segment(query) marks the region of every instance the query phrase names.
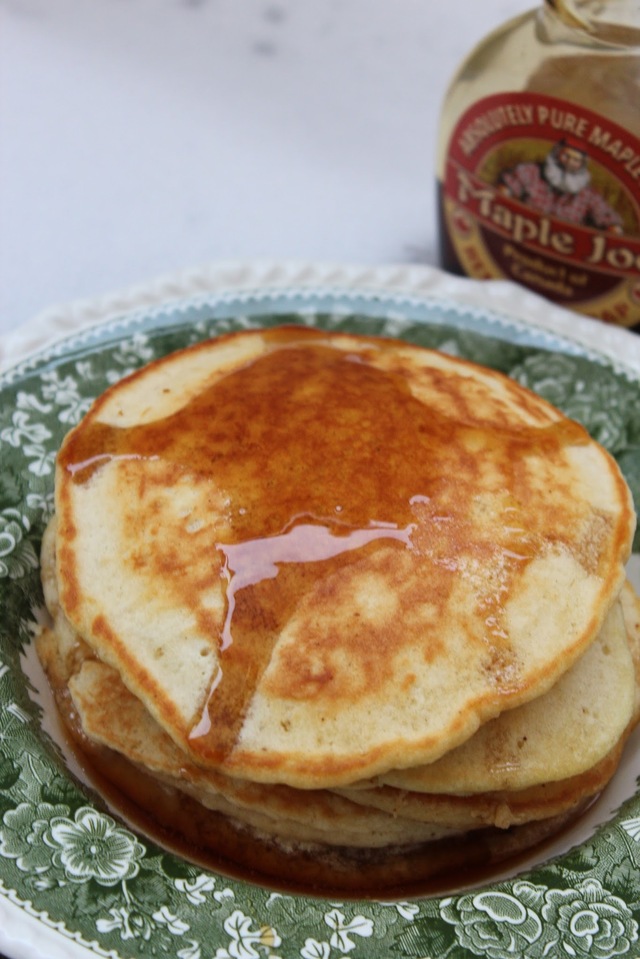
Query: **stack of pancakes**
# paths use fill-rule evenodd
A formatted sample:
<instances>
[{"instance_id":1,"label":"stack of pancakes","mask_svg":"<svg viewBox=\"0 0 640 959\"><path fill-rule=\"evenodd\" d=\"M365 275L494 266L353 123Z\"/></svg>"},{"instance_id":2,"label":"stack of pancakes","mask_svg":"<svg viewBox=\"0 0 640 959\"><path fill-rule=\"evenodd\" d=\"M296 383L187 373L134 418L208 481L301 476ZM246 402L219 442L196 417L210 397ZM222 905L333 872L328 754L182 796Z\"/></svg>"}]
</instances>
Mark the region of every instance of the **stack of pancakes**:
<instances>
[{"instance_id":1,"label":"stack of pancakes","mask_svg":"<svg viewBox=\"0 0 640 959\"><path fill-rule=\"evenodd\" d=\"M636 522L630 493L613 459L577 424L508 378L477 365L391 339L283 327L228 335L158 360L109 389L64 441L56 466L56 511L42 544L43 585L52 624L41 632L37 646L67 726L93 764L166 826L190 833L190 840L268 878L360 891L407 885L477 861L498 861L554 832L593 799L611 778L640 710L640 604L624 576Z\"/></svg>"}]
</instances>

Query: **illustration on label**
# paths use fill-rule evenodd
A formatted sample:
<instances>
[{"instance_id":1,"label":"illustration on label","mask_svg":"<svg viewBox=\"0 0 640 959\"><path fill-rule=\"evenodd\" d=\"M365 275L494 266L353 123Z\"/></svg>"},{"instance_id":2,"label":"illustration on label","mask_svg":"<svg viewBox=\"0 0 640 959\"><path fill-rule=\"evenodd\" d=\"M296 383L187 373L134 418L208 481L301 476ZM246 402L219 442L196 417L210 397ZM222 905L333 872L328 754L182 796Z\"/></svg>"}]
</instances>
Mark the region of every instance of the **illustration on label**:
<instances>
[{"instance_id":1,"label":"illustration on label","mask_svg":"<svg viewBox=\"0 0 640 959\"><path fill-rule=\"evenodd\" d=\"M534 92L492 96L477 103L460 118L450 140L443 189L443 216L450 241L463 271L477 278L509 278L564 306L620 325L631 326L640 322L640 141L616 124L584 108Z\"/></svg>"}]
</instances>

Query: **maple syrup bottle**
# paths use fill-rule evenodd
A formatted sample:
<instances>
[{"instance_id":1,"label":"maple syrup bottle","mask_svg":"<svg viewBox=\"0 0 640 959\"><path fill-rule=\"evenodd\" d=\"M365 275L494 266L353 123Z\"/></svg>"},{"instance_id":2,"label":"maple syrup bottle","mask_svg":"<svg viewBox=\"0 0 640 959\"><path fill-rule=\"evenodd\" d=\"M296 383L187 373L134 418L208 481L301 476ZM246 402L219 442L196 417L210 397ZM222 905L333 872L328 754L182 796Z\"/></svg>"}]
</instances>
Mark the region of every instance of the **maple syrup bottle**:
<instances>
[{"instance_id":1,"label":"maple syrup bottle","mask_svg":"<svg viewBox=\"0 0 640 959\"><path fill-rule=\"evenodd\" d=\"M443 105L437 158L439 229L441 265L448 271L477 278L508 278L565 307L613 324L640 329L640 0L545 0L540 7L510 21L485 38L461 65L449 88Z\"/></svg>"}]
</instances>

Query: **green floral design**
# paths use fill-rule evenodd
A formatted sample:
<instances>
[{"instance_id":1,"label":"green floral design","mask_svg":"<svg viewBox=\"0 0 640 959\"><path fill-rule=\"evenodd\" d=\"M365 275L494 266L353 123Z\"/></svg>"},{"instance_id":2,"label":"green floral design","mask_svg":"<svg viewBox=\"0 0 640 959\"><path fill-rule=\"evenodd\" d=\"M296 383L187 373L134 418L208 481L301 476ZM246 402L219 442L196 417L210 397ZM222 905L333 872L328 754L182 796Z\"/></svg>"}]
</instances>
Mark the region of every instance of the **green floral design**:
<instances>
[{"instance_id":1,"label":"green floral design","mask_svg":"<svg viewBox=\"0 0 640 959\"><path fill-rule=\"evenodd\" d=\"M67 880L81 883L92 879L103 886L112 886L135 877L139 871L139 860L145 855L145 849L129 832L118 827L112 819L88 807L84 807L76 811L73 821L63 815L53 818L43 836L44 843L55 850L52 857L52 865L62 870Z\"/></svg>"},{"instance_id":2,"label":"green floral design","mask_svg":"<svg viewBox=\"0 0 640 959\"><path fill-rule=\"evenodd\" d=\"M550 889L524 881L516 882L511 893L498 890L487 890L453 899L447 898L441 904L441 917L455 928L458 942L475 956L486 956L490 959L500 959L505 955L516 955L524 959L542 959L546 956L596 957L601 959L630 954L631 947L638 939L638 924L625 902L604 889L598 879L586 879L577 884L576 888Z\"/></svg>"},{"instance_id":3,"label":"green floral design","mask_svg":"<svg viewBox=\"0 0 640 959\"><path fill-rule=\"evenodd\" d=\"M38 569L38 558L33 544L28 537L31 528L29 519L14 508L9 508L0 513L0 577L7 577L13 579L24 578L30 570Z\"/></svg>"},{"instance_id":4,"label":"green floral design","mask_svg":"<svg viewBox=\"0 0 640 959\"><path fill-rule=\"evenodd\" d=\"M59 749L42 730L40 701L24 671L31 651L32 621L41 599L38 564L41 535L52 510L54 456L66 431L81 419L95 396L129 372L170 351L233 329L296 322L322 327L396 336L481 362L510 375L582 422L616 457L640 503L640 393L637 376L544 335L530 336L511 324L449 304L360 298L345 305L344 293L311 310L308 296L292 293L277 302L266 295L197 302L127 316L95 332L84 334L9 373L0 384L0 737L0 894L31 906L88 947L113 956L169 955L185 959L376 959L469 959L554 959L640 955L640 800L633 795L590 841L516 879L457 895L388 902L336 902L282 894L208 872L144 839L106 812L101 800L69 775Z\"/></svg>"},{"instance_id":5,"label":"green floral design","mask_svg":"<svg viewBox=\"0 0 640 959\"><path fill-rule=\"evenodd\" d=\"M593 437L614 455L640 446L640 392L628 397L632 408L623 408L619 401L620 397L618 380L611 370L602 370L596 378L587 361L559 354L551 356L544 354L530 355L510 371L511 375L521 383L544 397L572 418L585 425Z\"/></svg>"}]
</instances>

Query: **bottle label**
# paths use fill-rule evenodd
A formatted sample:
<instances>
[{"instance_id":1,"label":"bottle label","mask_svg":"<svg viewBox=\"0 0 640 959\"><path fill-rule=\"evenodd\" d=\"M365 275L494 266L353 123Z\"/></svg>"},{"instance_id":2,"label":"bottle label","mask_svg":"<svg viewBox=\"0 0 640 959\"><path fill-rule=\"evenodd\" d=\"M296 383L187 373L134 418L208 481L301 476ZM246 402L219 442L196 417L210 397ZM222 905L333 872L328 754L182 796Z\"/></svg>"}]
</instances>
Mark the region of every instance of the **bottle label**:
<instances>
[{"instance_id":1,"label":"bottle label","mask_svg":"<svg viewBox=\"0 0 640 959\"><path fill-rule=\"evenodd\" d=\"M624 326L640 323L640 140L609 119L576 104L536 93L511 93L491 96L475 103L458 121L450 140L442 192L444 223L452 247L464 273L474 277L511 279L566 307Z\"/></svg>"}]
</instances>

